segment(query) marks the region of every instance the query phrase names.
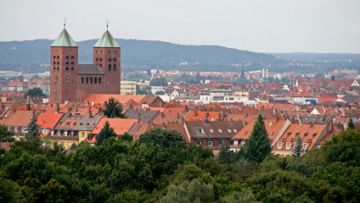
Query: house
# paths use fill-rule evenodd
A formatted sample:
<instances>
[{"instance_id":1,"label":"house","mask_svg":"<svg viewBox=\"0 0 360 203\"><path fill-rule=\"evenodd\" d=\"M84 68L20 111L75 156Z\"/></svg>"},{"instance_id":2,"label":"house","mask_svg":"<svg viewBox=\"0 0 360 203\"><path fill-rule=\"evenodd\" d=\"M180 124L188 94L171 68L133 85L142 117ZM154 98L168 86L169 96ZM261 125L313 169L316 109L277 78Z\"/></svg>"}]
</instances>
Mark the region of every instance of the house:
<instances>
[{"instance_id":1,"label":"house","mask_svg":"<svg viewBox=\"0 0 360 203\"><path fill-rule=\"evenodd\" d=\"M203 146L203 147L212 149L215 153L219 152L220 148L223 146L230 146L231 142L231 138L237 133L246 125L241 121L185 121L185 130L189 140L191 144Z\"/></svg>"},{"instance_id":2,"label":"house","mask_svg":"<svg viewBox=\"0 0 360 203\"><path fill-rule=\"evenodd\" d=\"M91 135L88 137L87 142L91 143L95 143L96 142L96 138L103 128L106 122L108 122L111 128L113 128L115 133L117 136L121 136L129 132L132 127L137 123L137 120L133 119L114 118L110 118L102 117L95 127L91 132Z\"/></svg>"},{"instance_id":3,"label":"house","mask_svg":"<svg viewBox=\"0 0 360 203\"><path fill-rule=\"evenodd\" d=\"M278 140L289 126L291 124L289 120L279 119L265 119L264 122L265 127L269 138L271 142ZM237 133L231 138L231 144L230 148L233 150L237 150L245 145L245 144L251 135L253 130L253 128L257 120L255 117L254 119L249 122Z\"/></svg>"},{"instance_id":4,"label":"house","mask_svg":"<svg viewBox=\"0 0 360 203\"><path fill-rule=\"evenodd\" d=\"M82 142L87 139L87 138L91 133L91 132L96 126L102 117L103 116L99 114L95 115L90 114L86 115L82 115L80 119L76 126L74 128L75 131L78 131L79 142Z\"/></svg>"},{"instance_id":5,"label":"house","mask_svg":"<svg viewBox=\"0 0 360 203\"><path fill-rule=\"evenodd\" d=\"M42 112L44 113L40 113L37 119L37 123L40 129L40 137L44 137L48 136L62 117L63 115L63 113L51 112Z\"/></svg>"},{"instance_id":6,"label":"house","mask_svg":"<svg viewBox=\"0 0 360 203\"><path fill-rule=\"evenodd\" d=\"M17 111L13 112L10 112L3 116L4 117L0 120L0 124L7 126L9 130L14 131L16 135L23 135L27 133L28 133L28 127L31 121L34 116L34 112L32 111Z\"/></svg>"},{"instance_id":7,"label":"house","mask_svg":"<svg viewBox=\"0 0 360 203\"><path fill-rule=\"evenodd\" d=\"M274 141L272 145L274 154L283 155L291 155L295 145L297 135L302 138L302 147L303 151L311 150L319 147L321 141L327 134L329 130L328 124L299 124L292 123L286 130L278 139Z\"/></svg>"}]
</instances>

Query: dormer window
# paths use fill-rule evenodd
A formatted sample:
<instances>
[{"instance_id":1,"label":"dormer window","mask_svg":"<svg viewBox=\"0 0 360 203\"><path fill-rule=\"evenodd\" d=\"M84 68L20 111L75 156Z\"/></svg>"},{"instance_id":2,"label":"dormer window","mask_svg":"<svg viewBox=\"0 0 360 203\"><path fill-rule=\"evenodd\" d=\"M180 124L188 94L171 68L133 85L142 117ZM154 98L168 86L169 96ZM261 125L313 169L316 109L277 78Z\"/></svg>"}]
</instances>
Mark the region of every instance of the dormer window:
<instances>
[{"instance_id":1,"label":"dormer window","mask_svg":"<svg viewBox=\"0 0 360 203\"><path fill-rule=\"evenodd\" d=\"M212 129L208 130L212 133L215 131Z\"/></svg>"},{"instance_id":2,"label":"dormer window","mask_svg":"<svg viewBox=\"0 0 360 203\"><path fill-rule=\"evenodd\" d=\"M218 129L218 132L221 133L222 133L222 129Z\"/></svg>"},{"instance_id":3,"label":"dormer window","mask_svg":"<svg viewBox=\"0 0 360 203\"><path fill-rule=\"evenodd\" d=\"M282 142L278 142L277 148L280 149L282 149L283 143Z\"/></svg>"},{"instance_id":4,"label":"dormer window","mask_svg":"<svg viewBox=\"0 0 360 203\"><path fill-rule=\"evenodd\" d=\"M230 134L232 132L231 129L227 129Z\"/></svg>"},{"instance_id":5,"label":"dormer window","mask_svg":"<svg viewBox=\"0 0 360 203\"><path fill-rule=\"evenodd\" d=\"M292 146L291 142L286 142L286 148L287 150L291 149L291 144Z\"/></svg>"}]
</instances>

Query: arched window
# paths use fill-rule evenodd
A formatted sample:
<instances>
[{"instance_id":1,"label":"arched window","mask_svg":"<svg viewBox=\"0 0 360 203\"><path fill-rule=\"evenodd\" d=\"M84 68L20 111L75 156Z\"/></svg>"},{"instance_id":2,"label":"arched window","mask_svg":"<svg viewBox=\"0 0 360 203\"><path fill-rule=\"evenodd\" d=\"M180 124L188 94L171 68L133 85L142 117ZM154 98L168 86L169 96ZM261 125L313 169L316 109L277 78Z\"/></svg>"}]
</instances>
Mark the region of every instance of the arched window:
<instances>
[{"instance_id":1,"label":"arched window","mask_svg":"<svg viewBox=\"0 0 360 203\"><path fill-rule=\"evenodd\" d=\"M99 78L99 84L101 84L102 80L101 79L103 78Z\"/></svg>"},{"instance_id":2,"label":"arched window","mask_svg":"<svg viewBox=\"0 0 360 203\"><path fill-rule=\"evenodd\" d=\"M94 83L93 82L93 78L91 76L90 78L90 84Z\"/></svg>"},{"instance_id":3,"label":"arched window","mask_svg":"<svg viewBox=\"0 0 360 203\"><path fill-rule=\"evenodd\" d=\"M81 82L83 85L84 81L84 78L82 76L81 78Z\"/></svg>"},{"instance_id":4,"label":"arched window","mask_svg":"<svg viewBox=\"0 0 360 203\"><path fill-rule=\"evenodd\" d=\"M108 70L111 71L111 64L108 64Z\"/></svg>"},{"instance_id":5,"label":"arched window","mask_svg":"<svg viewBox=\"0 0 360 203\"><path fill-rule=\"evenodd\" d=\"M94 81L94 83L97 84L97 78L95 76Z\"/></svg>"},{"instance_id":6,"label":"arched window","mask_svg":"<svg viewBox=\"0 0 360 203\"><path fill-rule=\"evenodd\" d=\"M117 68L116 64L113 64L113 69L115 72Z\"/></svg>"},{"instance_id":7,"label":"arched window","mask_svg":"<svg viewBox=\"0 0 360 203\"><path fill-rule=\"evenodd\" d=\"M88 82L88 77L87 78L86 76L85 81L87 85L89 81Z\"/></svg>"}]
</instances>

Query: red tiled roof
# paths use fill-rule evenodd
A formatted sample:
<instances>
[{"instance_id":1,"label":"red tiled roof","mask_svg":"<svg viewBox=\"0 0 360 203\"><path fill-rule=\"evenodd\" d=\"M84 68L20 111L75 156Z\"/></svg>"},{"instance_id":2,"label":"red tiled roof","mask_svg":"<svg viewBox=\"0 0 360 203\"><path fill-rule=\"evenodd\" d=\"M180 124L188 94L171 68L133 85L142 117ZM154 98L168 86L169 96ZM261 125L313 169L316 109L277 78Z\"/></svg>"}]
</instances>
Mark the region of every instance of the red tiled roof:
<instances>
[{"instance_id":1,"label":"red tiled roof","mask_svg":"<svg viewBox=\"0 0 360 203\"><path fill-rule=\"evenodd\" d=\"M106 122L109 122L110 126L114 129L114 132L118 135L122 135L129 131L132 126L138 121L134 119L110 118L101 118L97 125L96 126L92 131L91 134L99 134Z\"/></svg>"},{"instance_id":2,"label":"red tiled roof","mask_svg":"<svg viewBox=\"0 0 360 203\"><path fill-rule=\"evenodd\" d=\"M49 112L44 112L39 115L37 119L37 124L38 124L40 128L46 129L50 129L54 128L63 115L63 113Z\"/></svg>"}]
</instances>

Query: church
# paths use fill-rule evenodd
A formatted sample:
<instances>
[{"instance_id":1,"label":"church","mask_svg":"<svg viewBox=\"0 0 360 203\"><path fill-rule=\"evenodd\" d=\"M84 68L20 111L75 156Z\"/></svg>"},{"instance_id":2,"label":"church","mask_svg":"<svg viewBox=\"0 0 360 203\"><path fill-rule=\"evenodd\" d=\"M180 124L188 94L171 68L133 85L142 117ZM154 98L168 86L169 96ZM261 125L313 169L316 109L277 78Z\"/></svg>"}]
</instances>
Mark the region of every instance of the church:
<instances>
[{"instance_id":1,"label":"church","mask_svg":"<svg viewBox=\"0 0 360 203\"><path fill-rule=\"evenodd\" d=\"M64 26L63 30L51 45L50 52L50 103L79 102L84 101L87 96L91 94L120 94L120 78L121 74L120 47L109 31L108 28L96 43L93 48L93 64L79 64L78 55L78 46Z\"/></svg>"}]
</instances>

